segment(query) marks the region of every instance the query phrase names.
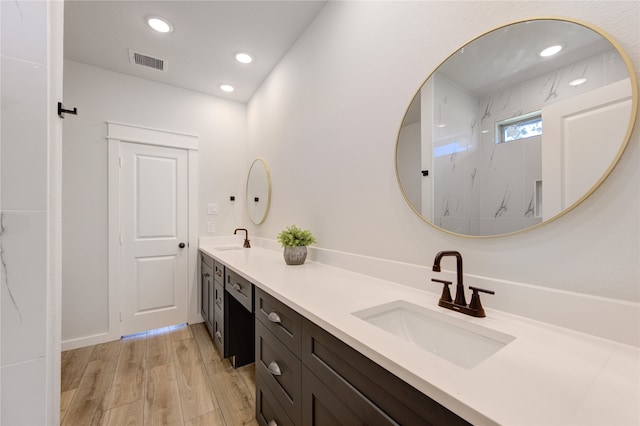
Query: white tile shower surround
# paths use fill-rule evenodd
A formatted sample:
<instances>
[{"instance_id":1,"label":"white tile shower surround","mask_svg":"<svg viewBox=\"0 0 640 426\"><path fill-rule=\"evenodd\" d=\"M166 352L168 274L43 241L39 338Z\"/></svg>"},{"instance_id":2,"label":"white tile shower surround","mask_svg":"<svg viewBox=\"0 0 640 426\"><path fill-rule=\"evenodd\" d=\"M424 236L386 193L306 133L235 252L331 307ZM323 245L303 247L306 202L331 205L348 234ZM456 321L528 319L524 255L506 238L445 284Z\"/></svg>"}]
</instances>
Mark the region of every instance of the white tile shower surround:
<instances>
[{"instance_id":1,"label":"white tile shower surround","mask_svg":"<svg viewBox=\"0 0 640 426\"><path fill-rule=\"evenodd\" d=\"M569 425L640 424L640 351L637 346L638 305L553 291L515 283L507 283L465 275L466 283L495 288L498 296L501 292L522 293L531 303L547 301L551 295L570 313L575 307L577 316L587 308L596 310L599 322L631 321L625 332L608 337L634 344L625 344L568 329L560 314L534 320L495 309L513 302L487 296L483 299L488 318L477 319L437 307L438 294L424 289L430 286L428 278L434 275L422 267L311 248L307 264L296 267L287 266L275 241L252 237L253 248L228 251L214 250L216 245L242 244L239 238L201 238L200 249L233 268L250 280L429 396L475 424L564 424ZM480 322L483 326L517 337L514 341L472 369L462 368L390 335L356 317L350 313L396 300L405 300L467 321ZM390 270L406 279L420 270L422 287L398 284L398 280L383 280ZM547 303L538 313L530 309L526 314L539 317L556 308ZM615 324L609 324L595 330L596 334L610 333ZM442 272L438 277L451 278L452 273ZM382 278L370 276L385 270ZM333 266L317 262L331 260ZM578 327L587 328L591 326L577 323ZM368 271L368 275L354 271Z\"/></svg>"},{"instance_id":2,"label":"white tile shower surround","mask_svg":"<svg viewBox=\"0 0 640 426\"><path fill-rule=\"evenodd\" d=\"M1 128L1 169L0 258L2 264L1 285L1 343L0 424L25 424L41 425L47 422L47 389L52 387L47 371L55 360L47 350L47 285L50 271L47 266L49 235L48 223L51 218L48 208L50 183L47 178L50 168L48 113L49 71L48 44L50 15L51 9L46 2L2 1L0 6L2 99Z\"/></svg>"}]
</instances>

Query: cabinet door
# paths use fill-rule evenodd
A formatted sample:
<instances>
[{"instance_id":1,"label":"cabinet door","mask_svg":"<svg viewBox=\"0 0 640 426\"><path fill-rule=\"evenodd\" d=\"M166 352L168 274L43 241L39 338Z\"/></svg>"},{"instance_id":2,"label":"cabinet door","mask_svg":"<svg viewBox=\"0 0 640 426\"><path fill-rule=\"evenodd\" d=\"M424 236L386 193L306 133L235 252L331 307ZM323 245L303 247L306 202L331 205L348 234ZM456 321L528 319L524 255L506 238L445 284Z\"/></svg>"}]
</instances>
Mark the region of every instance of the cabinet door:
<instances>
[{"instance_id":1,"label":"cabinet door","mask_svg":"<svg viewBox=\"0 0 640 426\"><path fill-rule=\"evenodd\" d=\"M208 317L209 305L209 287L207 283L207 266L203 261L201 264L201 314L202 318L206 321Z\"/></svg>"},{"instance_id":2,"label":"cabinet door","mask_svg":"<svg viewBox=\"0 0 640 426\"><path fill-rule=\"evenodd\" d=\"M213 305L211 301L213 290L213 268L205 262L203 257L203 261L201 264L201 315L211 335L213 335Z\"/></svg>"},{"instance_id":3,"label":"cabinet door","mask_svg":"<svg viewBox=\"0 0 640 426\"><path fill-rule=\"evenodd\" d=\"M398 425L369 400L362 396L337 375L332 383L326 384L319 380L310 370L302 366L302 426L335 426L342 425L346 426L371 425Z\"/></svg>"},{"instance_id":4,"label":"cabinet door","mask_svg":"<svg viewBox=\"0 0 640 426\"><path fill-rule=\"evenodd\" d=\"M357 413L365 413L370 404L389 421L377 420L372 422L368 420L369 424L438 425L470 425L466 421L343 342L307 319L303 319L302 363L329 388L339 401L343 402ZM309 396L303 396L303 407L308 403ZM303 377L303 395L306 383Z\"/></svg>"}]
</instances>

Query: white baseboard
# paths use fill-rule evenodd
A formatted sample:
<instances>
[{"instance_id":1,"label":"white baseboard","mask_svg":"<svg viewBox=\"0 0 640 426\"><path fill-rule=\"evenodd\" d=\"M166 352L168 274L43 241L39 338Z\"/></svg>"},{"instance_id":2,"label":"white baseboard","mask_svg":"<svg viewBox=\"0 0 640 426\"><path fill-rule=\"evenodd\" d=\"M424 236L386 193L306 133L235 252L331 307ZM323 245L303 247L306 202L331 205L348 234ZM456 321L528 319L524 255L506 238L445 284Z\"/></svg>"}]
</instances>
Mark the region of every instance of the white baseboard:
<instances>
[{"instance_id":1,"label":"white baseboard","mask_svg":"<svg viewBox=\"0 0 640 426\"><path fill-rule=\"evenodd\" d=\"M61 350L65 351L79 348L108 342L120 339L120 336L116 334L105 332L106 333L97 334L89 336L78 338L66 340L61 342Z\"/></svg>"}]
</instances>

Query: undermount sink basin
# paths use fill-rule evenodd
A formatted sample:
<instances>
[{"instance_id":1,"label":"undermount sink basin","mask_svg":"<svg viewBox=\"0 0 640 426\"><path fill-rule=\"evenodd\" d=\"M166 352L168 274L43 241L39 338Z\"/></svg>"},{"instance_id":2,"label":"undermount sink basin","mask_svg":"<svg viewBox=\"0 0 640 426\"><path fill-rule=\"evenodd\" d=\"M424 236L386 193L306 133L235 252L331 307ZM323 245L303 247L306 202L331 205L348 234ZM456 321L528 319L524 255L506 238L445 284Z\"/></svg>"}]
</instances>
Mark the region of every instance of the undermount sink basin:
<instances>
[{"instance_id":1,"label":"undermount sink basin","mask_svg":"<svg viewBox=\"0 0 640 426\"><path fill-rule=\"evenodd\" d=\"M243 247L239 246L221 246L217 247L213 247L214 250L224 251L239 250L243 250Z\"/></svg>"},{"instance_id":2,"label":"undermount sink basin","mask_svg":"<svg viewBox=\"0 0 640 426\"><path fill-rule=\"evenodd\" d=\"M404 301L395 301L352 313L357 317L397 337L415 345L463 368L470 369L489 357L515 339L515 337L484 327L476 323L453 317Z\"/></svg>"}]
</instances>

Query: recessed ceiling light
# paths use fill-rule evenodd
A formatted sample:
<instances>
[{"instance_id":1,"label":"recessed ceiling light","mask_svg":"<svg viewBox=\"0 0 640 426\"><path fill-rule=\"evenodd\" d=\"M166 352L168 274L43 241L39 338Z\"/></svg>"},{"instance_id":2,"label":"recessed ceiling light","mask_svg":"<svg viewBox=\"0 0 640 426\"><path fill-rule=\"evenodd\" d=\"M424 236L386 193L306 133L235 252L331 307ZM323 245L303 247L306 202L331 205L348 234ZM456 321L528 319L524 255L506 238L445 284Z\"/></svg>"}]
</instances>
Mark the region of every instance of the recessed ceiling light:
<instances>
[{"instance_id":1,"label":"recessed ceiling light","mask_svg":"<svg viewBox=\"0 0 640 426\"><path fill-rule=\"evenodd\" d=\"M548 57L556 54L562 50L562 46L560 45L555 45L548 47L547 47L538 54L542 57Z\"/></svg>"},{"instance_id":2,"label":"recessed ceiling light","mask_svg":"<svg viewBox=\"0 0 640 426\"><path fill-rule=\"evenodd\" d=\"M228 84L222 84L221 86L220 84L220 89L225 92L232 92L234 91L234 87Z\"/></svg>"},{"instance_id":3,"label":"recessed ceiling light","mask_svg":"<svg viewBox=\"0 0 640 426\"><path fill-rule=\"evenodd\" d=\"M246 53L241 53L243 52L236 54L235 58L236 58L237 61L241 63L246 64L253 62L253 57L250 55Z\"/></svg>"},{"instance_id":4,"label":"recessed ceiling light","mask_svg":"<svg viewBox=\"0 0 640 426\"><path fill-rule=\"evenodd\" d=\"M573 79L570 83L569 81L569 85L573 86L577 86L582 84L586 82L588 80L585 78L579 78L574 80Z\"/></svg>"},{"instance_id":5,"label":"recessed ceiling light","mask_svg":"<svg viewBox=\"0 0 640 426\"><path fill-rule=\"evenodd\" d=\"M155 30L162 33L168 33L173 31L172 25L166 20L157 16L152 15L147 17L147 22L150 27Z\"/></svg>"}]
</instances>

